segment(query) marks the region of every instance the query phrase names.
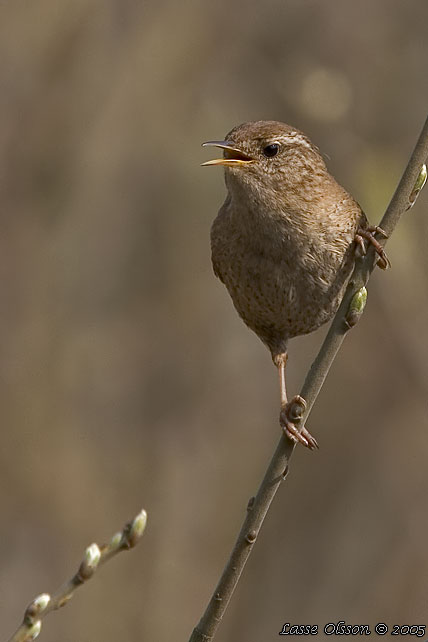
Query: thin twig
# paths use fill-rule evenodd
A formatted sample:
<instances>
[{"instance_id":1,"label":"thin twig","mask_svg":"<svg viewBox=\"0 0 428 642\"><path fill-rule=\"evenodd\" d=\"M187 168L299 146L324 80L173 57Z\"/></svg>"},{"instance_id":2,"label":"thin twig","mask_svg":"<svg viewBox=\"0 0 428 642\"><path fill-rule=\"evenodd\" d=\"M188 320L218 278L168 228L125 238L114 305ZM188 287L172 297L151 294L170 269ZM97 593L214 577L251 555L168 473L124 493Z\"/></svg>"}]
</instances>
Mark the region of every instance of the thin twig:
<instances>
[{"instance_id":1,"label":"thin twig","mask_svg":"<svg viewBox=\"0 0 428 642\"><path fill-rule=\"evenodd\" d=\"M131 522L127 523L122 531L114 535L109 544L100 547L96 544L90 545L85 551L84 557L75 575L67 582L52 596L45 593L38 596L30 603L25 612L22 624L8 642L28 642L35 639L40 633L42 620L48 613L61 607L69 602L77 588L83 584L94 575L98 567L120 552L135 547L144 532L147 520L147 513L143 509Z\"/></svg>"},{"instance_id":2,"label":"thin twig","mask_svg":"<svg viewBox=\"0 0 428 642\"><path fill-rule=\"evenodd\" d=\"M288 466L295 446L284 434L280 440L256 496L250 499L247 509L247 514L228 561L206 609L198 624L193 631L189 642L211 642L218 628L250 554L271 503L281 483L285 478L288 471ZM365 257L358 259L341 303L319 352L307 375L300 394L306 401L306 409L301 418L304 423L315 401L336 355L350 326L345 322L354 296L365 286L376 263L375 248L370 247ZM398 186L380 223L381 227L389 237L403 214L414 202L418 192L416 188L422 174L421 168L428 156L428 117Z\"/></svg>"}]
</instances>

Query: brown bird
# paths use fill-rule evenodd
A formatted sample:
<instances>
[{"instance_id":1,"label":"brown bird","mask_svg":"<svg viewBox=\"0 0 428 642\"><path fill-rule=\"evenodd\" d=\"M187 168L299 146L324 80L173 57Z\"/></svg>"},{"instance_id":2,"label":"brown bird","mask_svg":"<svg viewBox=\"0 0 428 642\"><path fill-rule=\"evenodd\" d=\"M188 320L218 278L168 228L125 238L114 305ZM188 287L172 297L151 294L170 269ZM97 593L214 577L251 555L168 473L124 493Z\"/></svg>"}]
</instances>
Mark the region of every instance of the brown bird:
<instances>
[{"instance_id":1,"label":"brown bird","mask_svg":"<svg viewBox=\"0 0 428 642\"><path fill-rule=\"evenodd\" d=\"M222 165L225 169L225 180L228 194L211 228L212 263L215 273L226 286L238 313L249 328L253 330L269 349L279 373L281 398L280 424L289 438L312 449L319 445L305 427L299 430L293 421L296 405L305 405L300 395L287 402L285 373L288 340L294 337L312 332L334 316L353 268L356 248L365 254L367 242L374 245L379 256L378 263L384 270L388 265L388 260L374 233L385 236L380 228L370 226L358 203L331 176L318 149L304 134L293 127L276 121L257 121L242 124L231 130L224 141L211 141L202 144L223 149L223 158L208 161L202 165Z\"/></svg>"}]
</instances>

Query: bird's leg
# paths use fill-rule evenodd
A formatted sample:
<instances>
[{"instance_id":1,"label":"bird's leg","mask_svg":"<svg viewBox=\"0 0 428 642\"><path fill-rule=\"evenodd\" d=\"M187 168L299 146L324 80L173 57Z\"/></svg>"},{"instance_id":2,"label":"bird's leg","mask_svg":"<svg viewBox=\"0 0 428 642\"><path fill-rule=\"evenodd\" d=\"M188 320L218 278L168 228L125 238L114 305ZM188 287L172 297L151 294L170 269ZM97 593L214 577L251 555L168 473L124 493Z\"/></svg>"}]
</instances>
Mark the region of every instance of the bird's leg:
<instances>
[{"instance_id":1,"label":"bird's leg","mask_svg":"<svg viewBox=\"0 0 428 642\"><path fill-rule=\"evenodd\" d=\"M295 395L288 403L286 389L285 370L287 358L287 353L275 355L273 360L278 369L280 386L281 403L280 420L280 424L288 438L296 443L299 442L305 446L312 450L320 447L314 438L304 426L299 430L295 424L296 421L299 421L306 407L306 401L299 395Z\"/></svg>"},{"instance_id":2,"label":"bird's leg","mask_svg":"<svg viewBox=\"0 0 428 642\"><path fill-rule=\"evenodd\" d=\"M390 262L383 248L375 237L376 233L384 238L388 238L387 234L378 226L369 226L365 228L358 228L356 233L355 240L358 246L361 257L366 254L366 241L374 247L376 252L378 255L378 260L377 265L384 270L390 267Z\"/></svg>"}]
</instances>

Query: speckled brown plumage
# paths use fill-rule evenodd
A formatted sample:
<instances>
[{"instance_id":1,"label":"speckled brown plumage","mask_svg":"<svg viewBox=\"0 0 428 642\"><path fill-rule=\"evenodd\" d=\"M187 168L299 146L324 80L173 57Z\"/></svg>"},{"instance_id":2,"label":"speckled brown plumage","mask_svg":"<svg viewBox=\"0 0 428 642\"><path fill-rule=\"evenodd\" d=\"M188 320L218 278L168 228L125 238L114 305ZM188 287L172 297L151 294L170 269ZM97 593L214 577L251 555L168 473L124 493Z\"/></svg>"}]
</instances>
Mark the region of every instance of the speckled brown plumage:
<instances>
[{"instance_id":1,"label":"speckled brown plumage","mask_svg":"<svg viewBox=\"0 0 428 642\"><path fill-rule=\"evenodd\" d=\"M215 273L227 287L238 314L268 347L277 366L284 369L288 339L311 332L330 319L336 311L354 264L355 236L359 228L367 228L367 220L359 205L330 175L318 150L303 133L285 124L274 121L258 121L243 124L231 130L224 141L205 143L224 149L224 157L205 164L225 166L225 178L228 194L211 229L212 260ZM286 408L285 374L281 406ZM295 436L289 425L284 425L288 435L307 443ZM283 411L281 423L288 424Z\"/></svg>"}]
</instances>

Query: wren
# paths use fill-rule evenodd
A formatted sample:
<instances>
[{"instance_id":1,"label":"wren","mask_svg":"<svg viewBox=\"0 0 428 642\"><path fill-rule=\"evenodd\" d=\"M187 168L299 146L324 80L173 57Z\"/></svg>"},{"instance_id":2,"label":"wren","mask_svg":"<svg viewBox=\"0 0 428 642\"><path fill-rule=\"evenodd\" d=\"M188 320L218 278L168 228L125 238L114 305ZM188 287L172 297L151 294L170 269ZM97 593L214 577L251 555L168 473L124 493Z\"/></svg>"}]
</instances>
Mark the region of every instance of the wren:
<instances>
[{"instance_id":1,"label":"wren","mask_svg":"<svg viewBox=\"0 0 428 642\"><path fill-rule=\"evenodd\" d=\"M257 121L242 124L231 130L223 141L212 141L202 144L223 149L223 158L203 162L203 166L224 166L227 197L211 227L212 262L215 274L224 283L241 318L269 349L279 373L281 400L280 424L289 438L312 449L319 447L317 442L305 427L296 427L296 409L304 407L304 401L299 395L287 401L285 370L288 340L296 336L310 333L332 318L337 310L354 266L356 251L365 253L367 243L373 243L379 256L377 264L385 270L389 261L374 234L383 234L380 228L370 226L360 206L330 174L318 149L307 136L293 127L276 121Z\"/></svg>"}]
</instances>

